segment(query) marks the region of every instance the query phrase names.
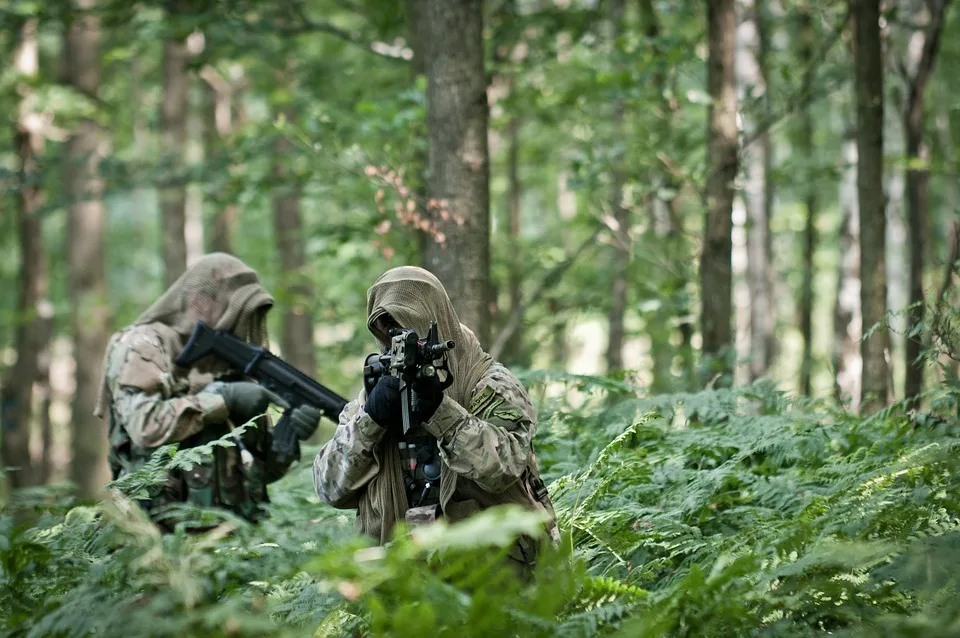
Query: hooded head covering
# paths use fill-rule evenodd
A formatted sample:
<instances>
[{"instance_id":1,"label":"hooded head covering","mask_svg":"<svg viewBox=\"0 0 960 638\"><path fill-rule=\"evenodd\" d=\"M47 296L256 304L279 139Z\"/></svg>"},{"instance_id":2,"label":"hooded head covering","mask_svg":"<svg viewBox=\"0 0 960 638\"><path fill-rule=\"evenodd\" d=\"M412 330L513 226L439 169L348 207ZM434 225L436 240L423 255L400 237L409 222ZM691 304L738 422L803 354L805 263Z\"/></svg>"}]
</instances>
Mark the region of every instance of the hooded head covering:
<instances>
[{"instance_id":1,"label":"hooded head covering","mask_svg":"<svg viewBox=\"0 0 960 638\"><path fill-rule=\"evenodd\" d=\"M436 321L440 340L454 340L455 348L447 353L447 362L454 382L444 393L465 408L470 406L473 392L492 364L492 359L481 347L474 333L461 323L441 282L431 273L419 267L405 266L388 270L369 289L367 295L368 327L384 349L390 345L373 325L378 319L388 314L403 328L416 330L419 336L426 336L432 321ZM402 476L401 461L393 433L389 433L381 452L381 471L369 483L366 496L358 502L358 520L360 531L386 543L396 522L403 520L408 504ZM457 476L442 461L440 502L444 508L452 498L457 485Z\"/></svg>"},{"instance_id":2,"label":"hooded head covering","mask_svg":"<svg viewBox=\"0 0 960 638\"><path fill-rule=\"evenodd\" d=\"M437 321L440 340L454 340L456 346L448 354L448 363L453 380L452 386L445 392L463 406L468 407L475 388L492 363L492 359L481 347L474 333L460 322L451 302L441 283L431 272L418 267L405 266L392 269L383 274L367 292L368 327L384 348L389 345L374 327L374 322L388 313L402 328L415 330L422 337L426 335L432 321Z\"/></svg>"},{"instance_id":3,"label":"hooded head covering","mask_svg":"<svg viewBox=\"0 0 960 638\"><path fill-rule=\"evenodd\" d=\"M274 304L273 297L261 286L257 273L238 259L226 253L211 253L199 259L174 282L161 297L137 318L133 325L160 323L170 327L180 336L186 338L192 333L198 319L215 329L228 331L253 343L263 344L266 340L266 327L263 322L265 311Z\"/></svg>"},{"instance_id":4,"label":"hooded head covering","mask_svg":"<svg viewBox=\"0 0 960 638\"><path fill-rule=\"evenodd\" d=\"M261 286L257 273L238 259L228 254L218 252L203 256L190 267L167 289L164 294L135 320L133 325L161 324L172 341L180 341L173 355L177 354L199 320L217 330L225 330L251 343L266 345L267 337L265 314L274 302L273 297ZM106 375L101 381L101 393L94 414L101 416L110 399Z\"/></svg>"}]
</instances>

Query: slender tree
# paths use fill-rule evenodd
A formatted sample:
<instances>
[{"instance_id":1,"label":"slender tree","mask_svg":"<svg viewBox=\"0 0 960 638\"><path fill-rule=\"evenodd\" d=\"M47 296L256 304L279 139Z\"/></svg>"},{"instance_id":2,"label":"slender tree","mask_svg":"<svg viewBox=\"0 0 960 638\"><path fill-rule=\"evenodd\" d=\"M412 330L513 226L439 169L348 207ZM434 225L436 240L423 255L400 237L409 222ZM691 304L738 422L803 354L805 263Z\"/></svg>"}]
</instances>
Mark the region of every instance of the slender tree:
<instances>
[{"instance_id":1,"label":"slender tree","mask_svg":"<svg viewBox=\"0 0 960 638\"><path fill-rule=\"evenodd\" d=\"M166 286L170 285L186 270L187 258L186 231L187 201L186 185L184 181L184 168L186 155L189 78L187 71L188 52L184 39L170 36L163 44L163 96L161 108L162 152L170 169L169 178L173 182L160 191L162 226L162 251ZM175 20L179 14L178 2L169 2L168 19Z\"/></svg>"},{"instance_id":2,"label":"slender tree","mask_svg":"<svg viewBox=\"0 0 960 638\"><path fill-rule=\"evenodd\" d=\"M772 296L770 222L773 194L771 181L772 141L769 132L761 129L770 117L767 63L766 9L763 2L752 0L741 0L743 15L738 31L737 73L744 106L742 113L745 137L757 139L747 151L744 158L746 184L744 199L747 216L747 278L750 295L749 319L750 351L749 371L752 380L763 376L772 363L774 346L774 317Z\"/></svg>"},{"instance_id":3,"label":"slender tree","mask_svg":"<svg viewBox=\"0 0 960 638\"><path fill-rule=\"evenodd\" d=\"M204 146L205 161L209 164L223 160L222 149L238 124L234 106L238 98L238 89L232 81L208 66L201 71L205 101ZM231 201L224 202L215 197L213 216L209 234L209 248L213 251L232 253L232 238L238 218L238 208L235 202Z\"/></svg>"},{"instance_id":4,"label":"slender tree","mask_svg":"<svg viewBox=\"0 0 960 638\"><path fill-rule=\"evenodd\" d=\"M608 371L623 369L624 321L627 303L628 283L628 270L630 259L630 214L623 201L624 177L623 157L612 157L610 205L613 214L615 242L612 247L611 280L611 304L608 319L608 345L606 353L606 363ZM625 0L614 0L611 9L612 37L613 41L612 54L618 58L621 54L621 39L623 35L626 5ZM612 125L614 146L622 144L624 135L625 102L622 95L618 95L614 100L612 107ZM622 66L618 60L615 66Z\"/></svg>"},{"instance_id":5,"label":"slender tree","mask_svg":"<svg viewBox=\"0 0 960 638\"><path fill-rule=\"evenodd\" d=\"M918 360L921 353L925 302L923 284L926 244L926 237L929 232L928 223L928 171L924 165L929 159L929 147L925 140L924 96L938 51L949 0L935 0L931 6L931 17L923 36L923 43L919 58L908 82L907 97L903 114L907 167L905 178L905 191L910 249L909 283L910 323L905 352L905 399L915 399L922 391L925 365Z\"/></svg>"},{"instance_id":6,"label":"slender tree","mask_svg":"<svg viewBox=\"0 0 960 638\"><path fill-rule=\"evenodd\" d=\"M99 162L103 153L103 136L94 118L84 118L76 126L67 144L67 164L64 177L65 190L69 197L67 236L68 282L76 373L76 385L72 408L73 426L71 476L83 496L97 494L106 479L106 441L102 422L92 415L98 396L103 357L108 337L109 315L105 271L105 209L102 197L104 184L99 174ZM100 88L100 29L95 0L74 0L75 14L66 35L65 65L68 81L74 90L96 101Z\"/></svg>"},{"instance_id":7,"label":"slender tree","mask_svg":"<svg viewBox=\"0 0 960 638\"><path fill-rule=\"evenodd\" d=\"M283 305L281 347L283 354L293 365L311 375L317 370L317 364L313 344L312 284L304 267L306 263L304 228L301 205L302 193L301 179L291 168L289 161L294 148L292 143L281 134L276 140L274 169L275 189L273 200L273 212L274 228L281 268L280 292L284 301ZM290 89L288 94L293 95L295 91L293 84L294 71L289 64L284 71L278 74L281 85L286 85ZM279 105L280 113L287 121L294 121L296 113L291 103Z\"/></svg>"},{"instance_id":8,"label":"slender tree","mask_svg":"<svg viewBox=\"0 0 960 638\"><path fill-rule=\"evenodd\" d=\"M707 7L709 61L707 83L711 101L708 111L708 156L706 190L706 215L703 246L700 262L701 326L704 356L715 358L721 372L729 372L728 358L732 340L731 306L732 282L731 258L732 248L732 211L734 192L734 181L738 166L738 158L736 81L734 63L736 23L734 0L708 0Z\"/></svg>"},{"instance_id":9,"label":"slender tree","mask_svg":"<svg viewBox=\"0 0 960 638\"><path fill-rule=\"evenodd\" d=\"M888 396L888 367L885 355L889 338L884 325L887 306L885 245L886 223L883 184L883 118L884 110L882 48L880 29L880 0L850 0L855 23L854 44L854 77L857 119L856 133L858 165L857 180L860 229L860 269L862 322L864 334L879 323L879 328L861 343L862 375L860 410L866 413L872 412L886 404Z\"/></svg>"},{"instance_id":10,"label":"slender tree","mask_svg":"<svg viewBox=\"0 0 960 638\"><path fill-rule=\"evenodd\" d=\"M490 260L488 118L484 61L482 0L424 0L422 15L426 22L428 91L427 96L429 151L428 214L432 223L432 231L424 244L423 255L424 266L437 275L446 288L462 321L474 329L482 344L488 345L490 296L489 264Z\"/></svg>"},{"instance_id":11,"label":"slender tree","mask_svg":"<svg viewBox=\"0 0 960 638\"><path fill-rule=\"evenodd\" d=\"M38 178L37 156L42 150L44 139L33 106L32 82L36 79L39 67L37 31L38 19L32 18L25 21L19 31L13 58L14 69L22 79L18 91L22 98L14 129L14 139L19 161L17 222L20 251L19 292L17 305L16 338L17 360L3 388L2 402L4 417L2 444L2 461L6 466L19 468L9 474L12 488L42 483L45 478L42 457L38 468L31 463L30 438L35 402L41 406L40 423L49 423L42 411L48 408L44 397L49 394L49 346L52 324L52 305L48 297L49 286L45 252L42 240L42 221L38 214L43 197Z\"/></svg>"},{"instance_id":12,"label":"slender tree","mask_svg":"<svg viewBox=\"0 0 960 638\"><path fill-rule=\"evenodd\" d=\"M817 241L816 224L818 204L816 176L812 168L816 159L814 141L815 127L810 93L814 74L813 62L814 26L811 6L806 3L800 8L799 19L800 62L804 69L802 94L804 102L800 116L800 128L799 145L806 169L802 186L806 219L804 231L803 254L803 277L799 312L800 316L799 322L803 345L800 373L800 390L805 395L810 396L813 361L812 339L814 256Z\"/></svg>"}]
</instances>

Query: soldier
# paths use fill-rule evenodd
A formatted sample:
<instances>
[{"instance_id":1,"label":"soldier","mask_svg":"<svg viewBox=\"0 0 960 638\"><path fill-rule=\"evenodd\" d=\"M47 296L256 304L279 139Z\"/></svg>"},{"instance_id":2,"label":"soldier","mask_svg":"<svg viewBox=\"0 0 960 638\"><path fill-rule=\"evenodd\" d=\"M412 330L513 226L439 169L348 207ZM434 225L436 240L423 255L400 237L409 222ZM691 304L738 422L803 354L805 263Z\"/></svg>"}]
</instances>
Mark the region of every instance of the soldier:
<instances>
[{"instance_id":1,"label":"soldier","mask_svg":"<svg viewBox=\"0 0 960 638\"><path fill-rule=\"evenodd\" d=\"M382 543L387 541L396 522L403 520L412 525L428 522L441 516L454 523L493 505L512 503L549 513L551 538L558 538L552 506L539 474L532 446L537 424L536 411L518 378L483 351L472 330L461 324L440 281L430 273L417 267L399 267L384 273L367 292L368 327L384 350L390 344L390 328L410 328L424 337L431 321L437 321L440 340L453 340L456 347L447 354L452 384L442 391L438 376L416 382L420 426L403 436L399 379L386 375L366 380L363 392L342 411L334 437L318 453L314 465L314 482L319 497L336 508L358 508L358 529ZM538 548L532 539L521 537L509 556L528 568L534 564Z\"/></svg>"},{"instance_id":2,"label":"soldier","mask_svg":"<svg viewBox=\"0 0 960 638\"><path fill-rule=\"evenodd\" d=\"M266 315L274 300L260 284L257 274L239 260L224 253L212 253L200 259L131 325L113 335L106 350L101 395L94 413L99 416L109 415L110 462L114 479L139 469L158 447L179 441L181 449L203 445L264 414L271 400L268 392L257 384L243 380L219 361L208 357L186 370L173 364L199 319L216 329L225 330L252 343L267 345ZM180 502L227 509L253 522L265 516L262 504L269 501L266 485L284 475L293 459L281 465L271 453L272 437L269 418L264 416L237 438L237 447L216 447L212 459L190 470L169 472L166 483L142 503L162 528L171 529L176 520L167 504ZM299 441L307 439L317 428L321 412L305 405L291 413Z\"/></svg>"}]
</instances>

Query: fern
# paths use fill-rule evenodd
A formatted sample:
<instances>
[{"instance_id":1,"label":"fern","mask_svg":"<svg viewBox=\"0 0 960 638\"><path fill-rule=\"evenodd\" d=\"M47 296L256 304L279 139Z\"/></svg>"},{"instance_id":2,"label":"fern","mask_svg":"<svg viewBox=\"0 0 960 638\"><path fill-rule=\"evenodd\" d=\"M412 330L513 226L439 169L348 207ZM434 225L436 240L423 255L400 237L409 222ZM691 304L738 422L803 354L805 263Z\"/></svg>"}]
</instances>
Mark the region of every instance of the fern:
<instances>
[{"instance_id":1,"label":"fern","mask_svg":"<svg viewBox=\"0 0 960 638\"><path fill-rule=\"evenodd\" d=\"M435 636L764 635L954 635L960 627L958 584L953 568L960 555L960 423L948 414L956 405L954 388L941 388L942 405L924 416L898 405L866 420L810 401L794 401L766 381L741 388L645 397L623 381L566 375L527 374L542 402L537 450L558 515L564 542L544 555L531 582L516 578L505 557L517 534L540 534L540 518L521 512L495 509L467 522L399 536L384 549L354 535L353 514L326 508L314 495L308 462L271 487L271 518L255 526L221 511L179 506L181 517L213 528L203 535L159 534L136 504L171 469L204 461L217 445L233 445L229 437L192 450L162 449L138 471L115 482L102 503L77 505L64 487L19 492L0 514L0 633L31 636L224 635Z\"/></svg>"}]
</instances>

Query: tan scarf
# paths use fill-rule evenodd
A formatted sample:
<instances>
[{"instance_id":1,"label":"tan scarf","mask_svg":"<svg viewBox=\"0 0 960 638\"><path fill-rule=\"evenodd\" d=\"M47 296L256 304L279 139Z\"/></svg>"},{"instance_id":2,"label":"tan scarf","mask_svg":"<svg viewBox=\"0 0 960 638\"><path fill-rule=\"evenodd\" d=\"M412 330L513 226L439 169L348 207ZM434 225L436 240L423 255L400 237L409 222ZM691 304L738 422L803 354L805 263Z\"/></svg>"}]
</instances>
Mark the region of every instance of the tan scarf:
<instances>
[{"instance_id":1,"label":"tan scarf","mask_svg":"<svg viewBox=\"0 0 960 638\"><path fill-rule=\"evenodd\" d=\"M273 297L260 285L257 273L238 259L226 253L211 253L200 258L175 281L160 298L138 317L132 325L157 324L171 356L175 357L191 334L197 321L201 320L215 329L228 331L252 343L267 345L265 313L274 303ZM110 402L110 393L106 375L102 377L100 394L94 413L98 418L103 416ZM189 379L191 391L201 387L214 378L212 374L191 370Z\"/></svg>"},{"instance_id":2,"label":"tan scarf","mask_svg":"<svg viewBox=\"0 0 960 638\"><path fill-rule=\"evenodd\" d=\"M460 322L446 291L435 276L422 268L407 266L392 269L383 274L367 292L368 327L375 336L374 321L388 313L401 327L416 330L419 335L426 336L431 321L437 322L440 339L455 341L455 348L448 353L448 363L454 383L444 393L465 408L469 407L474 389L489 369L492 359L481 347L474 333ZM385 437L378 451L381 471L369 484L366 497L361 500L358 512L359 525L362 532L386 542L396 522L404 519L407 506L397 439ZM444 508L456 490L456 475L442 463L440 504ZM377 336L381 349L390 345Z\"/></svg>"}]
</instances>

